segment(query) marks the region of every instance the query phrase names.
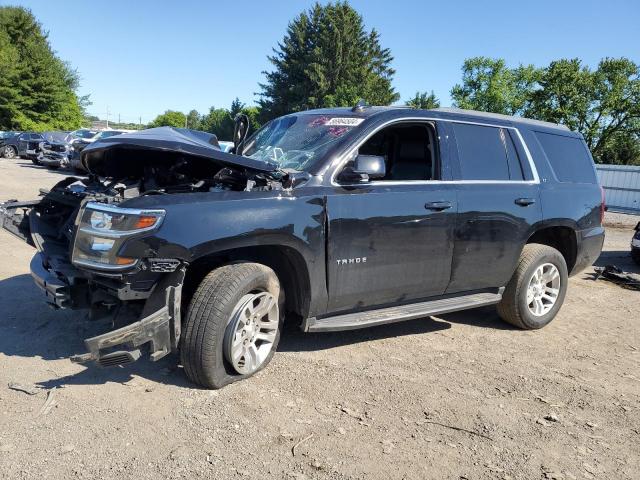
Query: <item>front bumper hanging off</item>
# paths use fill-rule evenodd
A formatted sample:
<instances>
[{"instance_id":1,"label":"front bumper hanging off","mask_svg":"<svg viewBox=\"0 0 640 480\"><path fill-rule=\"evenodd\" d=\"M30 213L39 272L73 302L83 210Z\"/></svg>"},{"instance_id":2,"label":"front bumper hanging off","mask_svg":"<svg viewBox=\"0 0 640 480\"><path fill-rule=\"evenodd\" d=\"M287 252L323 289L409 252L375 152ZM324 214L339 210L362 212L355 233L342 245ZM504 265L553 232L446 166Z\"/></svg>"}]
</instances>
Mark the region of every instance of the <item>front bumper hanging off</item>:
<instances>
[{"instance_id":1,"label":"front bumper hanging off","mask_svg":"<svg viewBox=\"0 0 640 480\"><path fill-rule=\"evenodd\" d=\"M102 366L114 366L133 362L141 357L141 348L148 343L151 361L156 361L177 349L180 336L181 320L180 315L181 293L186 268L183 266L174 272L165 275L156 286L144 305L140 320L120 328L85 340L88 353L72 356L71 361L79 363L95 362ZM64 278L60 278L43 264L43 254L37 253L31 263L31 274L36 284L45 294L49 303L59 308L65 308L72 305L73 286L65 282Z\"/></svg>"},{"instance_id":2,"label":"front bumper hanging off","mask_svg":"<svg viewBox=\"0 0 640 480\"><path fill-rule=\"evenodd\" d=\"M94 361L103 366L114 366L133 362L140 358L141 354L140 346L150 342L151 359L155 361L165 356L171 351L170 328L171 318L168 307L164 307L139 321L116 330L94 337L85 340L85 344L89 352L84 354L72 356L71 361L75 363L85 363ZM103 350L124 346L125 344L130 350L119 350L106 353Z\"/></svg>"}]
</instances>

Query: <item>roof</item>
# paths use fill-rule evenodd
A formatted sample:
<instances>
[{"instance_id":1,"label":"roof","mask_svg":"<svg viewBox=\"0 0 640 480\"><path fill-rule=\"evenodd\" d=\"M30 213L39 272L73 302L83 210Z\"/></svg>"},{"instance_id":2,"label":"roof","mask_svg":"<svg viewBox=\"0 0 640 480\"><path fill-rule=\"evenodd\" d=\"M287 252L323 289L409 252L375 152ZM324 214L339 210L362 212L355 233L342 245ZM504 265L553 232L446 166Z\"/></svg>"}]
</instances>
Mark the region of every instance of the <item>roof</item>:
<instances>
[{"instance_id":1,"label":"roof","mask_svg":"<svg viewBox=\"0 0 640 480\"><path fill-rule=\"evenodd\" d=\"M362 109L354 111L351 107L339 107L318 109L296 112L296 114L313 114L336 115L364 118L367 118L384 113L397 113L410 111L417 112L434 112L438 117L449 118L463 116L485 121L489 120L503 122L509 122L554 129L560 129L566 131L571 131L564 125L516 116L512 116L494 113L452 108L438 108L427 110L416 109L406 106L395 106L369 106Z\"/></svg>"},{"instance_id":2,"label":"roof","mask_svg":"<svg viewBox=\"0 0 640 480\"><path fill-rule=\"evenodd\" d=\"M566 130L570 130L567 126L555 123L532 119L516 116L512 116L494 113L454 108L437 108L430 111L434 111L462 115L474 117L482 119L488 119L506 121L511 121L519 123L523 123L531 125L535 125L550 128L557 128Z\"/></svg>"}]
</instances>

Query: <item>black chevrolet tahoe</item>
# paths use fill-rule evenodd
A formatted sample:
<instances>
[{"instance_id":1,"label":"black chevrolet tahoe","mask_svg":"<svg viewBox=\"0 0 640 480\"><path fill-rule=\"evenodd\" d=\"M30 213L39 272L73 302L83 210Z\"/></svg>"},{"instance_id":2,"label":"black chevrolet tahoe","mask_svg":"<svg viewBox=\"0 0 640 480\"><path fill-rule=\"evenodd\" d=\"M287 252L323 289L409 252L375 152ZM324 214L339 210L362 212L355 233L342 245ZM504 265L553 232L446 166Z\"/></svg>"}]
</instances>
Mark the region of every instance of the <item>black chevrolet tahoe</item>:
<instances>
[{"instance_id":1,"label":"black chevrolet tahoe","mask_svg":"<svg viewBox=\"0 0 640 480\"><path fill-rule=\"evenodd\" d=\"M523 329L545 327L557 314L567 293L568 277L591 265L602 251L604 199L584 138L562 126L520 118L452 109L418 110L396 107L359 106L307 111L276 118L249 137L242 117L238 122L233 153L222 152L214 135L164 127L104 139L85 148L81 159L90 176L66 178L32 202L9 201L1 205L2 226L38 248L30 267L34 279L50 303L60 308L88 309L91 318L110 320L108 332L85 340L88 352L71 358L77 362L96 362L102 366L128 364L147 352L155 360L177 351L187 376L199 385L216 388L251 375L267 365L276 351L285 318L309 333L355 329L495 304L501 319Z\"/></svg>"}]
</instances>

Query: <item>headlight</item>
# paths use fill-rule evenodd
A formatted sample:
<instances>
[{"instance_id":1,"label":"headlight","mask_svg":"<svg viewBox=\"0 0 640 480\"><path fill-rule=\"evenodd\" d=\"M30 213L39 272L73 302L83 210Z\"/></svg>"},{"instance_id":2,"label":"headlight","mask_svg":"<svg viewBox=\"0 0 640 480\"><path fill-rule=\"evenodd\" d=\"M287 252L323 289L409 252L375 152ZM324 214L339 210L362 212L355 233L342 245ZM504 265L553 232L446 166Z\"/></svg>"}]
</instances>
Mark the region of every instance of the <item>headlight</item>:
<instances>
[{"instance_id":1,"label":"headlight","mask_svg":"<svg viewBox=\"0 0 640 480\"><path fill-rule=\"evenodd\" d=\"M76 222L77 228L72 258L72 262L77 265L107 270L121 270L135 265L137 259L122 257L117 255L125 240L138 234L159 228L165 214L165 210L142 210L116 207L90 202L80 211Z\"/></svg>"}]
</instances>

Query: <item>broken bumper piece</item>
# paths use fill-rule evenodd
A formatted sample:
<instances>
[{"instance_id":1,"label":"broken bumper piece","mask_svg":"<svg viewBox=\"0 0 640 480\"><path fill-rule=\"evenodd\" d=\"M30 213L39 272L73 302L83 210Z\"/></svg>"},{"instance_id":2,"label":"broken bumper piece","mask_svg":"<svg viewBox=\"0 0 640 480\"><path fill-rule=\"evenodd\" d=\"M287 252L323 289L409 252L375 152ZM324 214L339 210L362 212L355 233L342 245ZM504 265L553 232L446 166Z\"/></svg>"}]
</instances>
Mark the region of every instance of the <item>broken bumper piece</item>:
<instances>
[{"instance_id":1,"label":"broken bumper piece","mask_svg":"<svg viewBox=\"0 0 640 480\"><path fill-rule=\"evenodd\" d=\"M54 274L46 269L43 264L43 258L42 254L38 253L33 258L30 264L30 271L35 283L45 294L49 303L58 308L64 308L68 306L70 302L70 296L69 285L65 283Z\"/></svg>"},{"instance_id":2,"label":"broken bumper piece","mask_svg":"<svg viewBox=\"0 0 640 480\"><path fill-rule=\"evenodd\" d=\"M150 355L152 360L156 361L168 354L171 350L170 319L169 309L165 306L154 313L136 322L116 330L84 340L88 353L71 357L72 362L79 363L96 362L103 367L121 365L134 362L142 355L139 347L150 342ZM127 350L116 350L116 348L127 348Z\"/></svg>"}]
</instances>

